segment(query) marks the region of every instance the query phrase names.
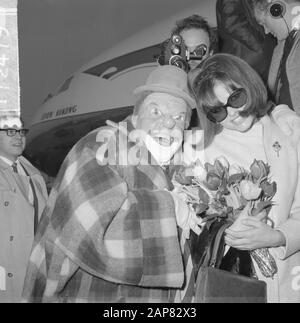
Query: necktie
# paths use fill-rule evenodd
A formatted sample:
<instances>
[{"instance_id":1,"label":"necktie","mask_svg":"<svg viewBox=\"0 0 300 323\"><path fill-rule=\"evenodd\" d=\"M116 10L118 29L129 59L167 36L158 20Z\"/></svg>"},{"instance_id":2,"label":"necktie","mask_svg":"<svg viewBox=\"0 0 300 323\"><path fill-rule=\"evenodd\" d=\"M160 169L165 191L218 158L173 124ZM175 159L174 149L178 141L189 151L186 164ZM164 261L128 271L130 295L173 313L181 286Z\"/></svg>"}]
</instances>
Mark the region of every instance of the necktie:
<instances>
[{"instance_id":1,"label":"necktie","mask_svg":"<svg viewBox=\"0 0 300 323\"><path fill-rule=\"evenodd\" d=\"M277 91L276 98L276 103L278 100L280 95L280 91L278 91L279 84L280 82L284 77L284 66L283 66L286 62L288 55L289 55L294 43L295 38L297 31L298 30L292 30L285 41L283 52L278 70L275 85L275 90Z\"/></svg>"},{"instance_id":2,"label":"necktie","mask_svg":"<svg viewBox=\"0 0 300 323\"><path fill-rule=\"evenodd\" d=\"M15 161L12 165L12 168L15 173L18 173L17 167L17 163Z\"/></svg>"}]
</instances>

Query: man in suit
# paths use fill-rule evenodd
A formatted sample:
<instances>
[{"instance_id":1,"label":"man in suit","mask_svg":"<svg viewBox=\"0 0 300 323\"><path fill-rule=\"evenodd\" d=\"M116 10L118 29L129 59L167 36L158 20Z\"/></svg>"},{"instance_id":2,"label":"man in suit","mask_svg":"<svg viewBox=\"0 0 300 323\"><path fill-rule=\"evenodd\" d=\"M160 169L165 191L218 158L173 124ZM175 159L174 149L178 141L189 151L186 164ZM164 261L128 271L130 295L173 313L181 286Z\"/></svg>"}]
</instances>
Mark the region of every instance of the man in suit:
<instances>
[{"instance_id":1,"label":"man in suit","mask_svg":"<svg viewBox=\"0 0 300 323\"><path fill-rule=\"evenodd\" d=\"M272 33L277 39L278 43L274 50L269 73L268 84L276 104L286 104L300 116L300 66L299 62L300 58L300 0L284 0L280 1L268 0L251 0L253 11L253 15L259 24L263 27L266 34Z\"/></svg>"},{"instance_id":2,"label":"man in suit","mask_svg":"<svg viewBox=\"0 0 300 323\"><path fill-rule=\"evenodd\" d=\"M34 229L37 225L38 219L41 214L45 204L47 196L46 186L42 177L36 168L26 159L22 155L26 142L26 137L27 129L24 129L23 123L18 116L0 116L0 247L0 302L20 302L27 265L34 236Z\"/></svg>"}]
</instances>

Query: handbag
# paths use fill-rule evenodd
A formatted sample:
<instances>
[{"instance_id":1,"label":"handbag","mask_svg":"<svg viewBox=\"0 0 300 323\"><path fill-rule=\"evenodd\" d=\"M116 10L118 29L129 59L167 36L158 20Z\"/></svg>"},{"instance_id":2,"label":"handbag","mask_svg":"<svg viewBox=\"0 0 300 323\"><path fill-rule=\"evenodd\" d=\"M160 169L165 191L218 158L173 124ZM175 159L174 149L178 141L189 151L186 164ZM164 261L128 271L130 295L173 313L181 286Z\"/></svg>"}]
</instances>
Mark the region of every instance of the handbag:
<instances>
[{"instance_id":1,"label":"handbag","mask_svg":"<svg viewBox=\"0 0 300 323\"><path fill-rule=\"evenodd\" d=\"M231 224L224 220L216 221L205 231L201 238L202 233L196 238L192 239L191 253L194 265L196 276L195 292L194 303L266 303L266 283L255 278L248 277L252 272L251 258L248 251L240 251L231 247L224 258L225 245L224 238L224 232Z\"/></svg>"}]
</instances>

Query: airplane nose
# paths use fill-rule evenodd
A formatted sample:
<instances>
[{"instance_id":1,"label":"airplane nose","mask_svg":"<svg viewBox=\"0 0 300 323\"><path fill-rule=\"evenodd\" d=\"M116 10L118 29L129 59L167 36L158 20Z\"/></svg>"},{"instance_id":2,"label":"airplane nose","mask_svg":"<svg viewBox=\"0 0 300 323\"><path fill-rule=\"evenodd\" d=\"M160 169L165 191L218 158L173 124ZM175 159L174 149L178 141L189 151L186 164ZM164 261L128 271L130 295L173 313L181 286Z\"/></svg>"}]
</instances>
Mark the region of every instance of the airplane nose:
<instances>
[{"instance_id":1,"label":"airplane nose","mask_svg":"<svg viewBox=\"0 0 300 323\"><path fill-rule=\"evenodd\" d=\"M163 126L164 124L164 127L171 129L175 126L176 123L174 119L169 116L166 116L164 119Z\"/></svg>"}]
</instances>

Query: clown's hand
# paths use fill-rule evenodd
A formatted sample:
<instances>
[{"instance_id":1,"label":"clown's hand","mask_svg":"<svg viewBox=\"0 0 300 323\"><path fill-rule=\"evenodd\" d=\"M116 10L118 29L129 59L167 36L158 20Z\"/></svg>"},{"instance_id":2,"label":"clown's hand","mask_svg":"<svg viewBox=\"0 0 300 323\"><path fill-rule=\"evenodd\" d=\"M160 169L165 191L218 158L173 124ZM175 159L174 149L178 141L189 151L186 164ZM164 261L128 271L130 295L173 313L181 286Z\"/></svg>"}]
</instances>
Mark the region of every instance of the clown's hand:
<instances>
[{"instance_id":1,"label":"clown's hand","mask_svg":"<svg viewBox=\"0 0 300 323\"><path fill-rule=\"evenodd\" d=\"M190 234L190 230L193 230L198 236L202 231L203 219L197 216L195 212L192 207L187 204L176 192L170 192L173 198L174 203L175 207L175 213L177 225L183 230L183 234L186 239L189 239Z\"/></svg>"},{"instance_id":2,"label":"clown's hand","mask_svg":"<svg viewBox=\"0 0 300 323\"><path fill-rule=\"evenodd\" d=\"M298 143L300 139L300 117L292 110L286 105L282 104L275 107L272 113L272 115L274 119L277 124L285 134L287 136L291 137L291 138L294 143Z\"/></svg>"}]
</instances>

